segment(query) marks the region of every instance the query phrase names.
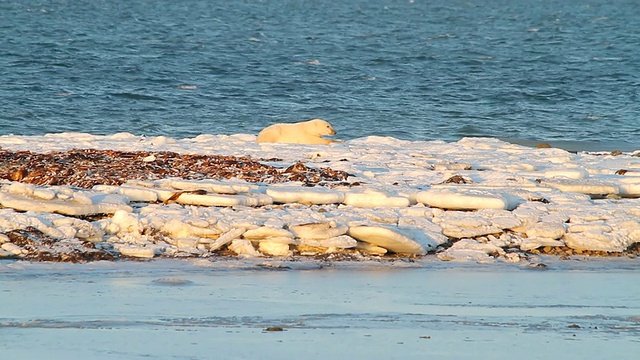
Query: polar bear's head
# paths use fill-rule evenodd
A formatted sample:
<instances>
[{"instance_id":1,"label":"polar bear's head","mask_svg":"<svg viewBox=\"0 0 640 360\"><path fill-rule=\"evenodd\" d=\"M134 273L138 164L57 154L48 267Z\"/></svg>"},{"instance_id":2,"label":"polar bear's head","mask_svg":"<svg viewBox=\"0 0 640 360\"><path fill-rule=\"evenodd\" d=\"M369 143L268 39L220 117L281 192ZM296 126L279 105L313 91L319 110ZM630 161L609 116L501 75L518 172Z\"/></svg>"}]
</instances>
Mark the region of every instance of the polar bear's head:
<instances>
[{"instance_id":1,"label":"polar bear's head","mask_svg":"<svg viewBox=\"0 0 640 360\"><path fill-rule=\"evenodd\" d=\"M309 129L309 133L315 135L319 136L330 135L334 135L337 133L332 126L327 121L320 119L314 119L307 121L310 125Z\"/></svg>"}]
</instances>

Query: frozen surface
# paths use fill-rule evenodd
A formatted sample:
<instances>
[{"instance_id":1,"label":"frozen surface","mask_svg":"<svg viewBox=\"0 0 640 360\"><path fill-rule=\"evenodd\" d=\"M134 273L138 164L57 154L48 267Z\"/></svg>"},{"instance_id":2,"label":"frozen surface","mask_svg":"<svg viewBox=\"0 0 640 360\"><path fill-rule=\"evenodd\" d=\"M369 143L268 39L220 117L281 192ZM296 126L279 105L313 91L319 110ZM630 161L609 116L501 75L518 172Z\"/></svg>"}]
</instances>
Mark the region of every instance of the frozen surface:
<instances>
[{"instance_id":1,"label":"frozen surface","mask_svg":"<svg viewBox=\"0 0 640 360\"><path fill-rule=\"evenodd\" d=\"M339 358L368 359L421 359L425 358L452 359L469 358L518 359L635 359L640 349L640 289L637 285L637 263L628 259L577 261L544 259L547 269L520 265L469 266L436 261L335 263L308 261L198 259L194 260L160 260L142 263L97 262L78 265L0 261L0 346L4 358L179 359L210 359L214 352L216 358L313 359Z\"/></svg>"},{"instance_id":2,"label":"frozen surface","mask_svg":"<svg viewBox=\"0 0 640 360\"><path fill-rule=\"evenodd\" d=\"M292 144L255 144L255 134L203 135L186 139L140 137L125 133L106 136L68 133L39 136L0 136L0 145L4 150L41 152L70 150L79 146L92 149L151 152L140 161L151 164L158 159L153 153L163 151L184 154L210 154L248 157L293 173L302 168L313 169L326 168L351 174L345 181L323 183L296 181L273 183L266 181L252 183L234 178L218 180L191 180L168 178L153 181L129 179L120 186L98 185L89 190L66 186L37 186L4 180L0 184L0 232L34 228L56 239L76 238L91 241L100 249L131 257L208 257L221 250L230 250L241 256L288 256L303 252L331 252L336 249L355 248L370 254L398 253L403 255L442 254L439 258L446 261L511 262L526 259L521 253L543 248L568 248L578 251L622 253L640 241L640 153L574 153L552 148L531 148L488 138L466 138L450 143L439 141L408 141L372 136L324 146ZM27 250L5 245L0 257L19 257ZM81 216L107 214L104 218L89 220Z\"/></svg>"}]
</instances>

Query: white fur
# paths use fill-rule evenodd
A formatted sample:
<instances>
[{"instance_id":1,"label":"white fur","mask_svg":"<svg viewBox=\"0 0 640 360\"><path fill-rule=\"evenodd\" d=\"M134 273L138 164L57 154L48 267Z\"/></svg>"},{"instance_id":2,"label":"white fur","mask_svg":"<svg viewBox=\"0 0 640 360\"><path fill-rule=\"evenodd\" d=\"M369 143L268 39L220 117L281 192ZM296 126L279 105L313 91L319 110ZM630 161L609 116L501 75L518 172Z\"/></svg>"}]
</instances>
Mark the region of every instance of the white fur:
<instances>
[{"instance_id":1,"label":"white fur","mask_svg":"<svg viewBox=\"0 0 640 360\"><path fill-rule=\"evenodd\" d=\"M294 123L283 123L270 125L264 129L258 134L257 143L285 143L308 144L329 144L336 141L323 138L321 136L330 135L334 135L337 133L329 123L321 119L314 119L309 121Z\"/></svg>"}]
</instances>

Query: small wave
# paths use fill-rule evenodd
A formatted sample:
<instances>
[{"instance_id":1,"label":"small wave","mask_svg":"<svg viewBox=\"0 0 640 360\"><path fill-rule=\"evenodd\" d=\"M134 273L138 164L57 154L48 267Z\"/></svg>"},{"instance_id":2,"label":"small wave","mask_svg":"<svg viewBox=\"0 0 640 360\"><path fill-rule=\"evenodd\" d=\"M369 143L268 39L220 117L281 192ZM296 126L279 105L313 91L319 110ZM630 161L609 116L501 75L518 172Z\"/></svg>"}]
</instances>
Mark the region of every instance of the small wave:
<instances>
[{"instance_id":1,"label":"small wave","mask_svg":"<svg viewBox=\"0 0 640 360\"><path fill-rule=\"evenodd\" d=\"M110 93L111 96L123 98L135 100L152 101L166 101L163 98L154 96L140 94L134 93L124 92L122 93Z\"/></svg>"}]
</instances>

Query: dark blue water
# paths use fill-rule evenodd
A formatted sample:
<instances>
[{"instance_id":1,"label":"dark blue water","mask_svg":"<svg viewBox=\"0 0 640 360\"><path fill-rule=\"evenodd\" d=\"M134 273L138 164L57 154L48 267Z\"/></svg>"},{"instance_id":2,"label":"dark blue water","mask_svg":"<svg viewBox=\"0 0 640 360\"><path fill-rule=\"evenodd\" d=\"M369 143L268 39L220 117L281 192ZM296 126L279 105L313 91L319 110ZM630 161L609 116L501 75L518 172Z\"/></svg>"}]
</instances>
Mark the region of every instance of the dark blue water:
<instances>
[{"instance_id":1,"label":"dark blue water","mask_svg":"<svg viewBox=\"0 0 640 360\"><path fill-rule=\"evenodd\" d=\"M387 135L410 140L434 139L455 140L465 136L485 136L523 140L640 144L640 5L634 0L555 1L549 0L358 0L340 1L318 0L137 0L1 0L0 5L0 134L37 134L76 131L104 134L127 131L136 134L192 137L202 133L256 133L267 124L319 117L331 121L343 139L374 135Z\"/></svg>"}]
</instances>

